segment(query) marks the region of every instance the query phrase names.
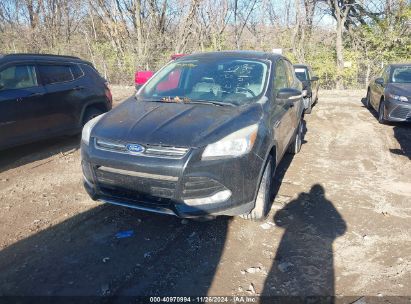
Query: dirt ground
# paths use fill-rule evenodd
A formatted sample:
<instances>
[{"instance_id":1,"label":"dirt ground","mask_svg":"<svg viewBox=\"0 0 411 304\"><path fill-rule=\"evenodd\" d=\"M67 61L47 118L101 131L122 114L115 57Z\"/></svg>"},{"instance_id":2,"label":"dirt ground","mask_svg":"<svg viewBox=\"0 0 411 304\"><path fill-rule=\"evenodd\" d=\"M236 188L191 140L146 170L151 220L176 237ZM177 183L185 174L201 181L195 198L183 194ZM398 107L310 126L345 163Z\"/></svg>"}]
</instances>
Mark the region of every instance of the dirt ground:
<instances>
[{"instance_id":1,"label":"dirt ground","mask_svg":"<svg viewBox=\"0 0 411 304\"><path fill-rule=\"evenodd\" d=\"M286 155L276 173L276 196L268 219L260 224L237 218L220 217L213 221L198 222L142 212L92 201L83 190L78 145L80 137L65 137L19 147L0 152L0 295L286 295L323 295L378 296L411 295L411 126L402 124L379 125L374 115L362 105L363 91L323 91L311 115L306 115L306 133L301 152L294 157ZM113 95L117 102L133 93L132 87L113 87ZM115 238L118 232L131 230L132 236L125 238Z\"/></svg>"}]
</instances>

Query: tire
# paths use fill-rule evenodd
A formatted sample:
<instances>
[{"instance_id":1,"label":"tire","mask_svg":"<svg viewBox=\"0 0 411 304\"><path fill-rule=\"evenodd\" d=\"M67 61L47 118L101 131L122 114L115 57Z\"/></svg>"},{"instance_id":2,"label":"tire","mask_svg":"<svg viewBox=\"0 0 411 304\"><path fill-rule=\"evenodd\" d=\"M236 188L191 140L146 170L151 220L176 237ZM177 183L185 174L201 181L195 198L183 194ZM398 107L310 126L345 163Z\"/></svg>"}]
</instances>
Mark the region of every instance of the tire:
<instances>
[{"instance_id":1,"label":"tire","mask_svg":"<svg viewBox=\"0 0 411 304\"><path fill-rule=\"evenodd\" d=\"M300 119L299 125L298 125L296 134L295 135L291 143L288 148L288 152L292 154L297 154L301 149L303 133L303 126L302 119Z\"/></svg>"},{"instance_id":2,"label":"tire","mask_svg":"<svg viewBox=\"0 0 411 304\"><path fill-rule=\"evenodd\" d=\"M85 113L83 117L83 126L89 121L97 116L98 116L104 113L104 112L94 107L90 107L85 110Z\"/></svg>"},{"instance_id":3,"label":"tire","mask_svg":"<svg viewBox=\"0 0 411 304\"><path fill-rule=\"evenodd\" d=\"M384 99L381 99L379 106L378 113L378 121L380 124L384 124L386 123L385 114L385 110Z\"/></svg>"},{"instance_id":4,"label":"tire","mask_svg":"<svg viewBox=\"0 0 411 304\"><path fill-rule=\"evenodd\" d=\"M371 104L370 103L370 89L368 88L366 97L365 102L365 104L366 108L370 109Z\"/></svg>"},{"instance_id":5,"label":"tire","mask_svg":"<svg viewBox=\"0 0 411 304\"><path fill-rule=\"evenodd\" d=\"M307 114L311 114L313 104L312 103L312 99L310 96L309 100L309 104L307 108L304 113Z\"/></svg>"},{"instance_id":6,"label":"tire","mask_svg":"<svg viewBox=\"0 0 411 304\"><path fill-rule=\"evenodd\" d=\"M242 218L249 220L256 221L260 221L265 219L268 213L268 207L270 206L271 194L271 188L273 177L272 155L270 155L266 163L257 194L254 209L250 213L241 215Z\"/></svg>"}]
</instances>

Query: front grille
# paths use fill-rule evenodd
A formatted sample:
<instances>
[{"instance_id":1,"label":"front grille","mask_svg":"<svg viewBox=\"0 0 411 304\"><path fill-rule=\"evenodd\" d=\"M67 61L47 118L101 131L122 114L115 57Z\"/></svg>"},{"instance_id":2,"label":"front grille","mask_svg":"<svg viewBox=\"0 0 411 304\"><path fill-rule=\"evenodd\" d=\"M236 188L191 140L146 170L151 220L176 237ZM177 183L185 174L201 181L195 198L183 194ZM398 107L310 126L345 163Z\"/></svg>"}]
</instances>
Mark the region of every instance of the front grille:
<instances>
[{"instance_id":1,"label":"front grille","mask_svg":"<svg viewBox=\"0 0 411 304\"><path fill-rule=\"evenodd\" d=\"M138 172L122 170L106 167L100 167L95 169L95 176L100 188L121 189L121 191L126 191L129 195L131 190L132 195L148 195L161 198L173 198L175 194L176 184L179 178L171 176L158 175ZM131 174L135 172L135 176Z\"/></svg>"},{"instance_id":2,"label":"front grille","mask_svg":"<svg viewBox=\"0 0 411 304\"><path fill-rule=\"evenodd\" d=\"M405 119L410 119L411 117L411 113L410 109L404 107L398 106L390 113L390 116L394 118Z\"/></svg>"},{"instance_id":3,"label":"front grille","mask_svg":"<svg viewBox=\"0 0 411 304\"><path fill-rule=\"evenodd\" d=\"M104 187L100 187L100 190L104 196L117 200L123 203L126 203L130 205L151 206L157 206L166 207L171 205L171 199L157 197L150 195L130 190L119 188L115 188L103 186Z\"/></svg>"},{"instance_id":4,"label":"front grille","mask_svg":"<svg viewBox=\"0 0 411 304\"><path fill-rule=\"evenodd\" d=\"M214 194L220 191L227 190L224 186L217 181L206 177L189 177L185 179L184 185L183 194L184 199L204 197L212 196Z\"/></svg>"},{"instance_id":5,"label":"front grille","mask_svg":"<svg viewBox=\"0 0 411 304\"><path fill-rule=\"evenodd\" d=\"M189 149L187 148L162 145L154 145L150 144L140 145L145 148L143 152L137 153L132 152L127 149L127 145L131 143L126 143L121 141L117 141L97 138L95 140L95 147L96 149L109 151L119 153L152 157L161 157L179 159L184 157L187 153Z\"/></svg>"}]
</instances>

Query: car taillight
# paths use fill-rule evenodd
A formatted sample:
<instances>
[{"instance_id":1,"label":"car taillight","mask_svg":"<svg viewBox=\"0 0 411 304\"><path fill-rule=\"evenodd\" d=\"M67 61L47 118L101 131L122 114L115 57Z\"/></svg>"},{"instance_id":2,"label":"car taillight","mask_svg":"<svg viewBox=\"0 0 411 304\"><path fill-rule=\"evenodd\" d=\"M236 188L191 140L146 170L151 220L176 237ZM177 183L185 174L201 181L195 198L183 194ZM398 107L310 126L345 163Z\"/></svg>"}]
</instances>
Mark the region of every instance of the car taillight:
<instances>
[{"instance_id":1,"label":"car taillight","mask_svg":"<svg viewBox=\"0 0 411 304\"><path fill-rule=\"evenodd\" d=\"M105 94L110 103L111 105L112 103L112 95L110 89L109 83L107 82L105 82Z\"/></svg>"}]
</instances>

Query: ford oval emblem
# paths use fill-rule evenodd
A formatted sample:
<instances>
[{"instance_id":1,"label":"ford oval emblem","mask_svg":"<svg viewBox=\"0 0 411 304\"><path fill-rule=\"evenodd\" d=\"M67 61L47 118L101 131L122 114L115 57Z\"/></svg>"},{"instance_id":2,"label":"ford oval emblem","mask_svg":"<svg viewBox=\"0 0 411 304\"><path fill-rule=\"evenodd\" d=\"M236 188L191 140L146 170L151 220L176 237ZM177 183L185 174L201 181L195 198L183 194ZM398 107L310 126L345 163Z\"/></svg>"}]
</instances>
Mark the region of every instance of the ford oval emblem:
<instances>
[{"instance_id":1,"label":"ford oval emblem","mask_svg":"<svg viewBox=\"0 0 411 304\"><path fill-rule=\"evenodd\" d=\"M129 152L136 153L140 153L144 152L145 148L142 146L138 144L128 144L127 143L126 148Z\"/></svg>"}]
</instances>

